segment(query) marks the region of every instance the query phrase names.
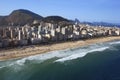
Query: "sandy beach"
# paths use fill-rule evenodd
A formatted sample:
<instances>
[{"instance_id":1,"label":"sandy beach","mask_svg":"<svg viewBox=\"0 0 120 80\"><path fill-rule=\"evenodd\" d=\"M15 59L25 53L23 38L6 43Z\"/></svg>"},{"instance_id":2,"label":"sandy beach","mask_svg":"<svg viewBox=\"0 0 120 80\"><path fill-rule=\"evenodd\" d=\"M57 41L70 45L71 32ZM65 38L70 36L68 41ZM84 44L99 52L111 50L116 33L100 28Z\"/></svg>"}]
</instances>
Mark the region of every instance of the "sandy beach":
<instances>
[{"instance_id":1,"label":"sandy beach","mask_svg":"<svg viewBox=\"0 0 120 80\"><path fill-rule=\"evenodd\" d=\"M120 36L115 36L111 37L106 37L98 38L83 40L76 41L72 41L61 43L59 43L47 45L37 46L39 45L35 46L36 45L32 46L26 46L21 48L17 48L6 50L1 50L0 53L0 60L6 60L16 58L20 58L29 56L38 54L42 54L48 52L57 50L61 50L71 48L79 47L86 46L92 44L106 42L116 40L120 40Z\"/></svg>"}]
</instances>

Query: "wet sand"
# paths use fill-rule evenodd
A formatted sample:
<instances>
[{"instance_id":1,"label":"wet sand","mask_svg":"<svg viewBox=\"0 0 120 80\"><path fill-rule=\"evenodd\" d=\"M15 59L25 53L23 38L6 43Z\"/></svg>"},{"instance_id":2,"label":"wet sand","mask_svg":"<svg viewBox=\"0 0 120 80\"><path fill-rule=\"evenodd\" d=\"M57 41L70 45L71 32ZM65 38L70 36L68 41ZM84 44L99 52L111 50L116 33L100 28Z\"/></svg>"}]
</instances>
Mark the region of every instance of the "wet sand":
<instances>
[{"instance_id":1,"label":"wet sand","mask_svg":"<svg viewBox=\"0 0 120 80\"><path fill-rule=\"evenodd\" d=\"M6 50L1 50L0 53L0 60L6 60L16 58L20 58L29 56L39 54L43 54L44 52L44 54L51 51L61 50L71 48L79 47L86 46L92 44L106 42L116 40L120 40L120 36L115 36L111 37L107 37L97 38L84 40L74 41L70 41L62 43L51 44L40 46L26 46L21 48L17 48Z\"/></svg>"}]
</instances>

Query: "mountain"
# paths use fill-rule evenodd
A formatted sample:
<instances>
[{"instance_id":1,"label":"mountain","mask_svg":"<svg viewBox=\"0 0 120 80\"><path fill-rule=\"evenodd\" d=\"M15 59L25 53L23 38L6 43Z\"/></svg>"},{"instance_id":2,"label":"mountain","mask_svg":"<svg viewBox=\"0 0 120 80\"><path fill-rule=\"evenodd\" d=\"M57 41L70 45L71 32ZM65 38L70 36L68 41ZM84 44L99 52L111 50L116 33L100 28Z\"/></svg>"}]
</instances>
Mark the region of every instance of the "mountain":
<instances>
[{"instance_id":1,"label":"mountain","mask_svg":"<svg viewBox=\"0 0 120 80\"><path fill-rule=\"evenodd\" d=\"M8 16L0 16L0 26L7 25L8 24L7 19Z\"/></svg>"},{"instance_id":2,"label":"mountain","mask_svg":"<svg viewBox=\"0 0 120 80\"><path fill-rule=\"evenodd\" d=\"M21 26L26 24L30 24L31 25L32 24L34 20L39 21L47 22L58 23L62 24L65 23L75 23L88 24L94 26L108 26L112 27L115 26L120 27L120 24L116 24L103 22L80 22L77 18L74 20L69 20L63 17L59 16L51 16L43 17L35 13L28 10L22 9L17 9L19 10L15 10L10 14L6 16L0 16L0 26L6 26L11 25L15 26L20 25Z\"/></svg>"},{"instance_id":3,"label":"mountain","mask_svg":"<svg viewBox=\"0 0 120 80\"><path fill-rule=\"evenodd\" d=\"M42 19L44 20L41 21L48 22L57 23L65 21L65 22L69 22L71 21L67 19L60 16L48 16Z\"/></svg>"},{"instance_id":4,"label":"mountain","mask_svg":"<svg viewBox=\"0 0 120 80\"><path fill-rule=\"evenodd\" d=\"M111 23L103 22L80 22L83 24L87 24L93 26L107 26L112 27L117 26L115 27L120 27L120 24Z\"/></svg>"},{"instance_id":5,"label":"mountain","mask_svg":"<svg viewBox=\"0 0 120 80\"><path fill-rule=\"evenodd\" d=\"M43 17L39 15L28 10L20 9L18 10L14 10L10 15L6 16L0 16L0 26L7 25L21 25L30 24L35 20L42 20L43 18Z\"/></svg>"},{"instance_id":6,"label":"mountain","mask_svg":"<svg viewBox=\"0 0 120 80\"><path fill-rule=\"evenodd\" d=\"M20 9L18 10L14 10L10 15L6 16L0 16L0 26L5 26L12 25L16 26L17 25L21 25L21 26L26 24L30 24L31 25L35 19L36 20L46 22L58 23L61 22L69 22L71 21L67 19L60 16L49 16L44 18L41 16L28 10Z\"/></svg>"}]
</instances>

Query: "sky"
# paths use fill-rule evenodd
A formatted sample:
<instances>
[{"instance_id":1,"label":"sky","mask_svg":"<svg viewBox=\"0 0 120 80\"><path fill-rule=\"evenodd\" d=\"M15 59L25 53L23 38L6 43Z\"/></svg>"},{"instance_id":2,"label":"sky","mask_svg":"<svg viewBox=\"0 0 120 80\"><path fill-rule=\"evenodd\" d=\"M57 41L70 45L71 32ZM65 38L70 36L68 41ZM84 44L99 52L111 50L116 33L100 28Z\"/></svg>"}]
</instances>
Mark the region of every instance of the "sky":
<instances>
[{"instance_id":1,"label":"sky","mask_svg":"<svg viewBox=\"0 0 120 80\"><path fill-rule=\"evenodd\" d=\"M69 19L73 19L74 20L76 18L80 20L81 21L98 22L105 22L116 23L120 23L120 0L1 0L0 3L0 15L9 15L13 10L22 9L26 9L36 13L44 17L54 15L58 15Z\"/></svg>"}]
</instances>

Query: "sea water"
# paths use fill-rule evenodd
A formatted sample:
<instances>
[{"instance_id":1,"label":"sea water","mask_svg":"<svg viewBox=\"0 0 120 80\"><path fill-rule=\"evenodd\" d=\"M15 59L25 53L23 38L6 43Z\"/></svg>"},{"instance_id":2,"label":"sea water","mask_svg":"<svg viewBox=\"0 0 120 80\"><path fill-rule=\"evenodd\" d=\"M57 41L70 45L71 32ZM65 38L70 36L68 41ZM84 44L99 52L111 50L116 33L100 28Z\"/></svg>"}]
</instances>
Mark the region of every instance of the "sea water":
<instances>
[{"instance_id":1,"label":"sea water","mask_svg":"<svg viewBox=\"0 0 120 80\"><path fill-rule=\"evenodd\" d=\"M94 44L86 46L69 49L64 50L54 51L43 54L33 56L29 56L29 57L11 60L5 61L0 61L0 80L120 80L120 41L112 41L110 42Z\"/></svg>"}]
</instances>

